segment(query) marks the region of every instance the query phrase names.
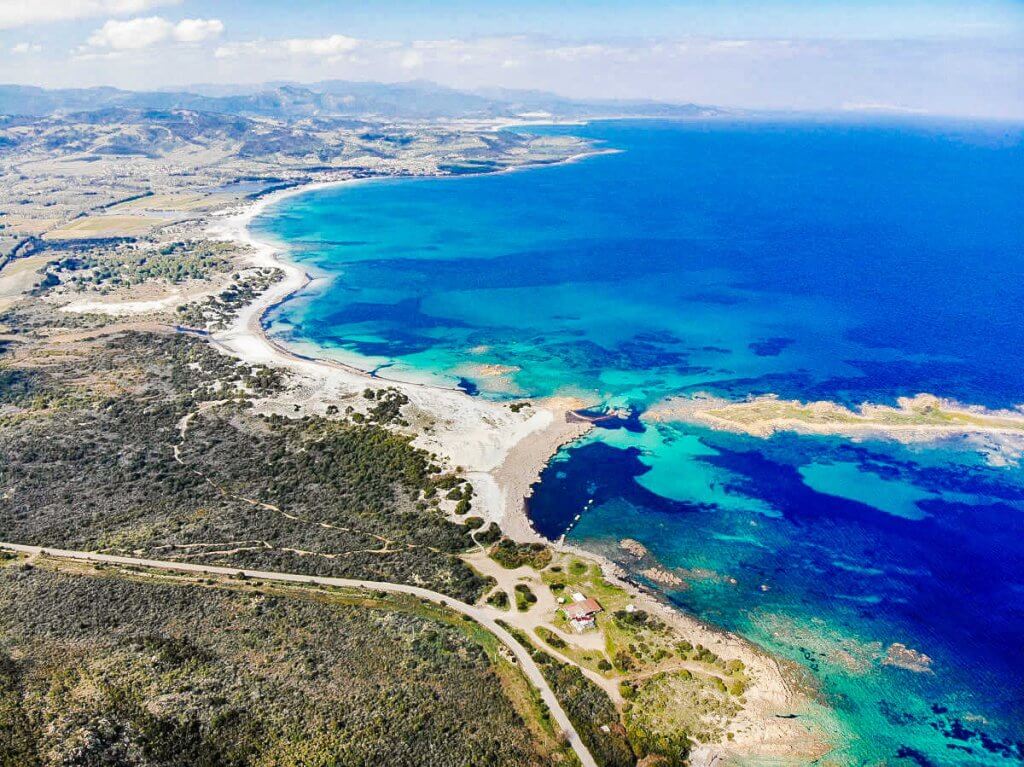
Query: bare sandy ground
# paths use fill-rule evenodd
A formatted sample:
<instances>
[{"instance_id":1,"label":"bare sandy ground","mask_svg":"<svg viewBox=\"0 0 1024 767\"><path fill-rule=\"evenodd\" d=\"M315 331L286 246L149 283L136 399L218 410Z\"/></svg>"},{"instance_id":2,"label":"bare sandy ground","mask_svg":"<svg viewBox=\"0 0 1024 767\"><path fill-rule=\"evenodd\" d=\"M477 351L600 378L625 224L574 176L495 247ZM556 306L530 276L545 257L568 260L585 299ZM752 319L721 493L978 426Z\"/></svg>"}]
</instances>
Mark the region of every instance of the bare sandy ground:
<instances>
[{"instance_id":1,"label":"bare sandy ground","mask_svg":"<svg viewBox=\"0 0 1024 767\"><path fill-rule=\"evenodd\" d=\"M5 310L21 299L24 295L38 284L42 277L40 272L51 258L45 255L36 255L18 259L6 264L0 272L0 311Z\"/></svg>"},{"instance_id":2,"label":"bare sandy ground","mask_svg":"<svg viewBox=\"0 0 1024 767\"><path fill-rule=\"evenodd\" d=\"M93 295L76 299L60 307L60 311L76 314L98 314L114 317L127 317L172 311L183 305L220 293L230 282L225 276L218 276L205 280L196 280L176 285L168 283L145 284L115 291L107 295ZM66 300L65 296L57 300Z\"/></svg>"}]
</instances>

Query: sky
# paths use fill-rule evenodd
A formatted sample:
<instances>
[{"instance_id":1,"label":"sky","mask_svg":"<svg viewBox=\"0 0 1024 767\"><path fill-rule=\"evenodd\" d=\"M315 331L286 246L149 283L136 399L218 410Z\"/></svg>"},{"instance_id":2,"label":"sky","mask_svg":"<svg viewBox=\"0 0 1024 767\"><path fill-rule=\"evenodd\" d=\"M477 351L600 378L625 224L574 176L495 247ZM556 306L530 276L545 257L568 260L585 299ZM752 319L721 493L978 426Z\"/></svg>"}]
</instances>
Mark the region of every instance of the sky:
<instances>
[{"instance_id":1,"label":"sky","mask_svg":"<svg viewBox=\"0 0 1024 767\"><path fill-rule=\"evenodd\" d=\"M194 84L248 84L283 80L305 82L334 79L386 81L429 80L464 89L501 87L549 90L571 97L648 99L760 109L894 112L1024 120L1024 0L733 0L519 0L305 0L0 0L0 82L59 87L107 85L135 89L180 88Z\"/></svg>"}]
</instances>

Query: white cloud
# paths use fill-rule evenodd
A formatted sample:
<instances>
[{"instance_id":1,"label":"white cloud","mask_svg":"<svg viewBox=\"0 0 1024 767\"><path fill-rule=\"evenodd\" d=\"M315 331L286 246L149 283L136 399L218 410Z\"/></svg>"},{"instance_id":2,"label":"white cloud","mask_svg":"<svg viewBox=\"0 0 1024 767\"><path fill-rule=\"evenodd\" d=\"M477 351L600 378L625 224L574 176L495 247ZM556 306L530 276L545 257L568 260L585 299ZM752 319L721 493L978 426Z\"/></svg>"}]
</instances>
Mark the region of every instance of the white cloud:
<instances>
[{"instance_id":1,"label":"white cloud","mask_svg":"<svg viewBox=\"0 0 1024 767\"><path fill-rule=\"evenodd\" d=\"M225 27L219 19L185 19L176 24L158 16L137 18L124 21L109 20L89 37L87 44L95 48L107 48L115 50L137 50L147 48L153 45L166 42L196 43L219 36Z\"/></svg>"},{"instance_id":2,"label":"white cloud","mask_svg":"<svg viewBox=\"0 0 1024 767\"><path fill-rule=\"evenodd\" d=\"M400 58L400 66L404 69L416 69L423 66L423 55L418 51L410 50L403 53Z\"/></svg>"},{"instance_id":3,"label":"white cloud","mask_svg":"<svg viewBox=\"0 0 1024 767\"><path fill-rule=\"evenodd\" d=\"M343 35L336 34L323 38L296 38L283 41L283 45L289 53L296 55L308 55L324 57L336 56L353 51L361 45L363 41Z\"/></svg>"},{"instance_id":4,"label":"white cloud","mask_svg":"<svg viewBox=\"0 0 1024 767\"><path fill-rule=\"evenodd\" d=\"M92 17L111 16L123 16L141 13L159 7L179 4L182 0L0 0L0 29L8 29L43 23L59 22Z\"/></svg>"},{"instance_id":5,"label":"white cloud","mask_svg":"<svg viewBox=\"0 0 1024 767\"><path fill-rule=\"evenodd\" d=\"M224 25L219 19L184 19L177 24L172 35L176 41L189 43L200 42L217 37L224 31Z\"/></svg>"},{"instance_id":6,"label":"white cloud","mask_svg":"<svg viewBox=\"0 0 1024 767\"><path fill-rule=\"evenodd\" d=\"M875 112L901 114L916 114L920 115L929 113L926 109L906 106L901 104L877 103L872 102L868 103L851 103L847 102L842 104L840 108L844 111L853 112Z\"/></svg>"},{"instance_id":7,"label":"white cloud","mask_svg":"<svg viewBox=\"0 0 1024 767\"><path fill-rule=\"evenodd\" d=\"M748 47L752 42L748 40L728 39L724 39L722 40L711 41L710 48L718 50L734 50Z\"/></svg>"},{"instance_id":8,"label":"white cloud","mask_svg":"<svg viewBox=\"0 0 1024 767\"><path fill-rule=\"evenodd\" d=\"M585 45L565 46L557 47L547 51L547 56L569 62L590 59L601 56L607 55L612 50L601 44L583 44Z\"/></svg>"},{"instance_id":9,"label":"white cloud","mask_svg":"<svg viewBox=\"0 0 1024 767\"><path fill-rule=\"evenodd\" d=\"M215 52L215 57L223 59L254 57L264 58L268 57L283 58L301 57L325 59L329 62L352 59L352 55L358 50L367 47L391 47L392 43L378 43L359 39L339 34L318 38L295 38L276 40L259 40L237 43L229 43L219 46Z\"/></svg>"},{"instance_id":10,"label":"white cloud","mask_svg":"<svg viewBox=\"0 0 1024 767\"><path fill-rule=\"evenodd\" d=\"M160 17L147 17L125 21L109 20L89 37L88 44L98 48L104 47L119 50L140 49L168 39L173 31L174 24Z\"/></svg>"},{"instance_id":11,"label":"white cloud","mask_svg":"<svg viewBox=\"0 0 1024 767\"><path fill-rule=\"evenodd\" d=\"M17 55L23 55L40 53L43 47L39 44L35 44L26 42L20 42L10 48L10 53Z\"/></svg>"}]
</instances>

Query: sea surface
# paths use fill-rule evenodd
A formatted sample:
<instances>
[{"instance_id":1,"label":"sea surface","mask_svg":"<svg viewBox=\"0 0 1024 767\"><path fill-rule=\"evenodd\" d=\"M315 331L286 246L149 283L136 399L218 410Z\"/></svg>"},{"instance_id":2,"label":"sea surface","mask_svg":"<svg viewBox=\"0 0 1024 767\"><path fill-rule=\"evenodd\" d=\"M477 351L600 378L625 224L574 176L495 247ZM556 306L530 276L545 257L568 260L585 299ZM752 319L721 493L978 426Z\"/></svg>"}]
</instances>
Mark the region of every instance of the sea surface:
<instances>
[{"instance_id":1,"label":"sea surface","mask_svg":"<svg viewBox=\"0 0 1024 767\"><path fill-rule=\"evenodd\" d=\"M687 583L665 596L691 612L749 637L804 668L834 713L822 720L838 743L829 763L857 765L1015 765L1024 763L1024 470L958 439L926 446L781 434L765 440L681 424L645 422L643 411L668 396L703 391L734 398L766 393L855 405L926 392L995 408L1024 403L1024 131L1018 126L923 122L715 122L603 122L542 130L583 135L619 151L568 164L486 176L365 182L312 192L272 206L253 226L321 279L267 317L269 332L302 351L331 356L394 379L431 381L489 398L568 394L631 411L559 453L544 473L529 506L536 528L642 569L617 543L633 537ZM901 645L928 658L917 671L893 664Z\"/></svg>"}]
</instances>

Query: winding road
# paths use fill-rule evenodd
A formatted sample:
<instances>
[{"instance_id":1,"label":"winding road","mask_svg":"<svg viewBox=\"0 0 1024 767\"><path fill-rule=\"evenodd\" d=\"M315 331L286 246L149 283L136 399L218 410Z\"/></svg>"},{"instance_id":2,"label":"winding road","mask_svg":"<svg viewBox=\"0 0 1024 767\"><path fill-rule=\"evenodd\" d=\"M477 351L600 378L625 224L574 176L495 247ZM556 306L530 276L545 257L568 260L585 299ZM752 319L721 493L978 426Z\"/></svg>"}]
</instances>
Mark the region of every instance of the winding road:
<instances>
[{"instance_id":1,"label":"winding road","mask_svg":"<svg viewBox=\"0 0 1024 767\"><path fill-rule=\"evenodd\" d=\"M189 563L147 559L0 542L0 549L37 556L39 555L98 563L114 564L188 573L236 577L241 574L248 578L269 581L363 589L391 593L411 595L451 609L473 619L493 633L512 653L526 677L537 689L580 761L583 767L599 767L592 756L526 648L484 610L434 591L415 586L394 583L242 569Z\"/></svg>"}]
</instances>

